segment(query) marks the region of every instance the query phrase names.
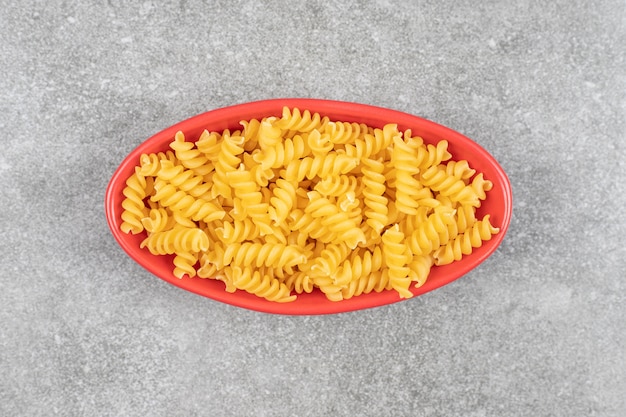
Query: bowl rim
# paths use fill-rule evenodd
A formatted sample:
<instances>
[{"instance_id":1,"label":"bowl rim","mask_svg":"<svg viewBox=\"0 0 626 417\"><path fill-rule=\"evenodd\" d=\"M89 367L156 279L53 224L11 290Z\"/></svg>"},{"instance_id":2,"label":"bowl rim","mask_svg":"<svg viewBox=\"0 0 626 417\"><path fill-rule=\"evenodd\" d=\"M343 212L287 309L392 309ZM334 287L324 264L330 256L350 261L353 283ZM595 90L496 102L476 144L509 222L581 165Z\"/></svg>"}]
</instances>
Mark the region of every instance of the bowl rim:
<instances>
[{"instance_id":1,"label":"bowl rim","mask_svg":"<svg viewBox=\"0 0 626 417\"><path fill-rule=\"evenodd\" d=\"M271 302L243 291L225 292L223 283L213 279L189 278L177 279L172 273L173 266L166 274L146 250L139 250L136 236L123 234L120 229L121 201L120 196L126 180L138 162L141 154L165 150L177 131L189 132L202 130L206 126L212 126L209 130L216 131L235 128L235 122L274 115L280 117L284 106L330 115L331 120L365 123L375 127L382 127L381 123L397 123L401 131L409 127L415 132L428 132L420 134L428 144L441 139L447 139L452 149L481 156L480 162L488 164L479 168L469 163L480 172L489 171L489 180L498 188L499 210L495 213L498 220L495 224L501 231L460 261L444 266L433 267L426 283L418 288L411 288L414 298L449 284L476 268L495 252L502 242L508 230L512 216L513 196L510 182L503 168L489 152L473 140L452 129L422 117L396 110L372 105L345 101L308 98L276 98L237 104L207 111L193 116L157 132L134 148L122 161L112 175L105 192L105 213L108 225L116 241L127 255L150 273L167 282L180 288L222 303L259 312L288 315L311 315L334 314L378 307L406 300L400 297L392 290L361 295L337 302L328 301L317 288L313 294L300 294L295 302L287 303ZM455 152L451 151L454 160L467 158L455 158ZM488 202L494 189L488 192ZM156 143L162 147L155 148Z\"/></svg>"}]
</instances>

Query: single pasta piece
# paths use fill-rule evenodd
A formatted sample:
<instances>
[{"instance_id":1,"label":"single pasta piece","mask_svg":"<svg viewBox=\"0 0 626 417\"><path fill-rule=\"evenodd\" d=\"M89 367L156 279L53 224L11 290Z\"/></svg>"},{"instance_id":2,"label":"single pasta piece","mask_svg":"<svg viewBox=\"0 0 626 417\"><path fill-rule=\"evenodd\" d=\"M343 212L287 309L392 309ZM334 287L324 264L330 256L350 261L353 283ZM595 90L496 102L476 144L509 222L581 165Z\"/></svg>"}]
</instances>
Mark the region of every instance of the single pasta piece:
<instances>
[{"instance_id":1,"label":"single pasta piece","mask_svg":"<svg viewBox=\"0 0 626 417\"><path fill-rule=\"evenodd\" d=\"M291 181L302 182L305 178L310 180L317 177L322 179L347 173L354 169L358 164L358 159L344 154L336 153L330 153L324 156L306 157L302 159L290 161L281 173L281 177Z\"/></svg>"},{"instance_id":2,"label":"single pasta piece","mask_svg":"<svg viewBox=\"0 0 626 417\"><path fill-rule=\"evenodd\" d=\"M374 131L365 124L352 123L348 122L328 122L325 126L323 133L328 135L331 142L335 144L344 144L353 143L358 139L364 139L364 135L367 134L373 135Z\"/></svg>"},{"instance_id":3,"label":"single pasta piece","mask_svg":"<svg viewBox=\"0 0 626 417\"><path fill-rule=\"evenodd\" d=\"M125 233L137 234L143 231L144 227L141 220L147 215L148 211L142 200L147 196L147 183L146 178L142 175L139 167L135 167L135 172L126 182L126 186L123 190L123 194L125 198L122 203L123 210L121 217L123 221L121 225L121 230Z\"/></svg>"},{"instance_id":4,"label":"single pasta piece","mask_svg":"<svg viewBox=\"0 0 626 417\"><path fill-rule=\"evenodd\" d=\"M221 261L221 265L255 266L258 268L263 266L277 268L283 268L291 270L292 267L305 261L305 257L300 249L282 244L265 244L259 243L245 242L239 243L229 244L223 247L223 253Z\"/></svg>"},{"instance_id":5,"label":"single pasta piece","mask_svg":"<svg viewBox=\"0 0 626 417\"><path fill-rule=\"evenodd\" d=\"M157 177L170 183L174 186L188 193L194 197L199 197L208 193L211 187L211 184L205 183L203 176L196 175L194 171L190 169L186 169L181 165L175 165L172 161L166 160L162 160L160 164L161 166L158 172Z\"/></svg>"},{"instance_id":6,"label":"single pasta piece","mask_svg":"<svg viewBox=\"0 0 626 417\"><path fill-rule=\"evenodd\" d=\"M225 221L214 229L217 235L217 237L222 243L230 244L248 240L253 240L261 236L261 228L251 220L252 219L247 217L242 220Z\"/></svg>"},{"instance_id":7,"label":"single pasta piece","mask_svg":"<svg viewBox=\"0 0 626 417\"><path fill-rule=\"evenodd\" d=\"M276 119L275 117L270 117L262 120L259 127L257 136L257 140L259 145L261 149L266 149L278 145L282 140L282 129L274 123Z\"/></svg>"},{"instance_id":8,"label":"single pasta piece","mask_svg":"<svg viewBox=\"0 0 626 417\"><path fill-rule=\"evenodd\" d=\"M399 211L411 215L415 215L419 206L418 198L426 198L430 197L428 189L425 189L415 176L419 173L419 169L415 164L417 157L417 151L419 144L414 141L405 142L399 135L394 138L394 144L392 157L392 161L395 172L395 194L396 206Z\"/></svg>"},{"instance_id":9,"label":"single pasta piece","mask_svg":"<svg viewBox=\"0 0 626 417\"><path fill-rule=\"evenodd\" d=\"M409 276L412 282L415 282L415 287L417 288L421 287L425 283L430 272L432 266L434 262L434 259L432 255L420 255L418 256L414 256L409 264Z\"/></svg>"},{"instance_id":10,"label":"single pasta piece","mask_svg":"<svg viewBox=\"0 0 626 417\"><path fill-rule=\"evenodd\" d=\"M206 251L209 247L209 241L208 237L204 231L198 228L189 228L181 226L176 226L170 230L153 233L142 241L140 247L142 248L146 247L153 255L164 255L177 253Z\"/></svg>"},{"instance_id":11,"label":"single pasta piece","mask_svg":"<svg viewBox=\"0 0 626 417\"><path fill-rule=\"evenodd\" d=\"M220 144L220 149L217 162L215 166L215 172L213 179L212 197L221 196L225 198L232 198L231 188L226 177L226 173L234 171L241 165L242 161L240 156L244 151L243 146L244 140L244 136L226 136Z\"/></svg>"},{"instance_id":12,"label":"single pasta piece","mask_svg":"<svg viewBox=\"0 0 626 417\"><path fill-rule=\"evenodd\" d=\"M242 120L240 123L243 128L241 135L245 138L244 151L251 152L257 149L258 143L258 134L261 122L255 118L250 120Z\"/></svg>"},{"instance_id":13,"label":"single pasta piece","mask_svg":"<svg viewBox=\"0 0 626 417\"><path fill-rule=\"evenodd\" d=\"M383 254L386 267L388 268L389 280L392 288L397 291L402 298L409 298L413 296L412 292L408 289L410 285L411 281L410 275L408 247L404 242L404 233L399 229L399 225L395 224L394 226L386 230L382 237Z\"/></svg>"},{"instance_id":14,"label":"single pasta piece","mask_svg":"<svg viewBox=\"0 0 626 417\"><path fill-rule=\"evenodd\" d=\"M296 299L296 295L290 295L290 290L285 283L280 281L269 273L265 273L263 269L256 269L253 271L250 267L242 268L238 266L228 267L225 270L232 275L231 281L237 289L241 289L270 301L281 302L290 302Z\"/></svg>"},{"instance_id":15,"label":"single pasta piece","mask_svg":"<svg viewBox=\"0 0 626 417\"><path fill-rule=\"evenodd\" d=\"M204 130L197 141L195 143L196 148L214 165L218 162L219 154L221 149L222 135L216 132L211 132ZM228 131L224 131L224 136L230 136L230 131L226 130Z\"/></svg>"},{"instance_id":16,"label":"single pasta piece","mask_svg":"<svg viewBox=\"0 0 626 417\"><path fill-rule=\"evenodd\" d=\"M282 224L286 220L295 204L296 200L296 195L297 185L292 182L280 178L276 180L275 185L272 189L272 196L269 201L268 214L269 218L273 221L275 225Z\"/></svg>"},{"instance_id":17,"label":"single pasta piece","mask_svg":"<svg viewBox=\"0 0 626 417\"><path fill-rule=\"evenodd\" d=\"M182 279L184 275L191 277L189 278L196 276L197 272L196 273L195 265L198 261L198 256L197 252L176 252L176 255L173 260L174 268L173 273L177 278Z\"/></svg>"},{"instance_id":18,"label":"single pasta piece","mask_svg":"<svg viewBox=\"0 0 626 417\"><path fill-rule=\"evenodd\" d=\"M209 201L202 199L198 199L177 188L171 184L157 179L154 186L156 191L155 195L150 198L155 202L160 202L163 206L172 210L181 212L186 217L188 217L195 221L202 220L208 223L214 220L218 220L224 218L225 212L221 207Z\"/></svg>"},{"instance_id":19,"label":"single pasta piece","mask_svg":"<svg viewBox=\"0 0 626 417\"><path fill-rule=\"evenodd\" d=\"M318 113L311 114L310 110L305 110L301 113L299 109L295 108L291 111L288 107L284 107L281 119L277 120L275 125L279 128L283 130L299 131L304 133L313 131L314 129L319 131L324 129L324 125L328 122L328 118L324 118L322 119Z\"/></svg>"},{"instance_id":20,"label":"single pasta piece","mask_svg":"<svg viewBox=\"0 0 626 417\"><path fill-rule=\"evenodd\" d=\"M482 220L478 221L470 228L445 245L437 249L433 254L436 265L445 265L461 259L463 255L468 255L472 253L473 249L482 246L482 242L490 240L492 235L499 232L499 228L494 227L490 222L490 215L486 215Z\"/></svg>"},{"instance_id":21,"label":"single pasta piece","mask_svg":"<svg viewBox=\"0 0 626 417\"><path fill-rule=\"evenodd\" d=\"M388 200L384 195L385 190L384 165L381 160L374 160L367 158L361 161L363 165L361 169L363 175L362 180L364 187L363 191L364 203L367 208L365 212L366 223L373 229L376 234L380 234L382 230L388 222Z\"/></svg>"}]
</instances>

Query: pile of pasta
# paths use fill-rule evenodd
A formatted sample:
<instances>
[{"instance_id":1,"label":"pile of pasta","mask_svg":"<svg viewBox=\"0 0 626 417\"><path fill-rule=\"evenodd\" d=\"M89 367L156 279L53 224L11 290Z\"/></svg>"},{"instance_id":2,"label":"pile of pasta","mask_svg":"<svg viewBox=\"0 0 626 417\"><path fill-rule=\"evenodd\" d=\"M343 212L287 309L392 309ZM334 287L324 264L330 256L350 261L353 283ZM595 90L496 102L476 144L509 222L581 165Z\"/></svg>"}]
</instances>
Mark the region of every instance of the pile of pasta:
<instances>
[{"instance_id":1,"label":"pile of pasta","mask_svg":"<svg viewBox=\"0 0 626 417\"><path fill-rule=\"evenodd\" d=\"M180 279L184 276L217 279L225 282L225 291L243 290L274 302L291 302L300 294L321 290L329 300L338 301L374 291L394 290L403 298L412 297L411 286L419 287L425 283L433 265L444 265L459 260L500 230L491 224L488 214L478 220L476 211L493 185L464 160L453 161L446 139L429 145L409 130L400 132L396 124L387 124L382 129L348 121L334 121L306 110L284 107L282 115L241 121L241 130L205 131L193 142L181 132L176 133L167 151L142 155L125 186L121 230L126 233L147 233L140 246L155 255L173 255L173 274Z\"/></svg>"}]
</instances>

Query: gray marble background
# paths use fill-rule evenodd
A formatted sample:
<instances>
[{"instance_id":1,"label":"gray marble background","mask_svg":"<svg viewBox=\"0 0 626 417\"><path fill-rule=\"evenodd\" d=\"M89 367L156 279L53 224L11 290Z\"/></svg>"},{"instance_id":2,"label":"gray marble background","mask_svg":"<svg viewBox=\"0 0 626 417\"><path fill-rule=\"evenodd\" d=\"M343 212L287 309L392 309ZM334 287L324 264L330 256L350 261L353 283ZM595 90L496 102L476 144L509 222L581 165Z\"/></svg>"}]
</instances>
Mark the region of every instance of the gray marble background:
<instances>
[{"instance_id":1,"label":"gray marble background","mask_svg":"<svg viewBox=\"0 0 626 417\"><path fill-rule=\"evenodd\" d=\"M622 416L626 415L625 237L626 5L623 0L573 1L395 1L303 2L220 1L140 2L14 1L0 0L0 246L0 416ZM122 253L106 226L103 203L105 187L122 158L147 137L183 119L214 108L275 97L313 97L373 104L423 116L462 132L489 150L509 173L516 202L511 227L500 249L484 264L453 284L412 300L380 308L338 315L294 317L262 314L224 305L180 290L150 275Z\"/></svg>"}]
</instances>

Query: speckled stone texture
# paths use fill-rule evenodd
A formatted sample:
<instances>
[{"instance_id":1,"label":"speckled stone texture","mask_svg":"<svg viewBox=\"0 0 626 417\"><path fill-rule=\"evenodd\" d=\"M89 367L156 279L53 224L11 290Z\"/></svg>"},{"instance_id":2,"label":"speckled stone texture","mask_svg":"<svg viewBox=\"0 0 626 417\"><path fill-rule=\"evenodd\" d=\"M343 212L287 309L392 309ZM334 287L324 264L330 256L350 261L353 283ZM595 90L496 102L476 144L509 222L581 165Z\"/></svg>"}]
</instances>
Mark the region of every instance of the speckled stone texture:
<instances>
[{"instance_id":1,"label":"speckled stone texture","mask_svg":"<svg viewBox=\"0 0 626 417\"><path fill-rule=\"evenodd\" d=\"M231 1L129 2L0 1L0 128L3 144L0 167L0 416L17 416L626 416L626 258L624 208L626 204L626 5L622 0L574 1L407 1L289 2ZM104 189L124 156L149 136L183 119L214 108L275 97L314 97L368 103L416 114L458 130L488 149L507 171L514 191L514 211L510 231L498 251L477 269L448 286L403 303L341 315L293 317L262 314L224 305L183 291L150 275L126 256L113 239L104 219Z\"/></svg>"}]
</instances>

